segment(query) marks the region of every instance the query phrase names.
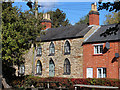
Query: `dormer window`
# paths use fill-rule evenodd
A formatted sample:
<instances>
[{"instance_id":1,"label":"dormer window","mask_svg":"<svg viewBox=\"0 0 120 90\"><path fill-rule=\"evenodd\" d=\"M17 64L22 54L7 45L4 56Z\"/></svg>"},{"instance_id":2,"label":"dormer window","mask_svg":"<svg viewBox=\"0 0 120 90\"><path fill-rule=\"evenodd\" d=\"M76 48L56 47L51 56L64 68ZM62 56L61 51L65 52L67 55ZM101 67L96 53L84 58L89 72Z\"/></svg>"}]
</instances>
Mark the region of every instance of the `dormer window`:
<instances>
[{"instance_id":1,"label":"dormer window","mask_svg":"<svg viewBox=\"0 0 120 90\"><path fill-rule=\"evenodd\" d=\"M70 46L70 45L69 41L66 41L64 47L64 54L67 55L65 54L70 54L70 49L71 51Z\"/></svg>"},{"instance_id":2,"label":"dormer window","mask_svg":"<svg viewBox=\"0 0 120 90\"><path fill-rule=\"evenodd\" d=\"M50 56L55 54L55 49L54 44L55 43L51 42L49 48L49 54Z\"/></svg>"},{"instance_id":3,"label":"dormer window","mask_svg":"<svg viewBox=\"0 0 120 90\"><path fill-rule=\"evenodd\" d=\"M41 56L42 54L42 47L40 45L37 49L37 56Z\"/></svg>"}]
</instances>

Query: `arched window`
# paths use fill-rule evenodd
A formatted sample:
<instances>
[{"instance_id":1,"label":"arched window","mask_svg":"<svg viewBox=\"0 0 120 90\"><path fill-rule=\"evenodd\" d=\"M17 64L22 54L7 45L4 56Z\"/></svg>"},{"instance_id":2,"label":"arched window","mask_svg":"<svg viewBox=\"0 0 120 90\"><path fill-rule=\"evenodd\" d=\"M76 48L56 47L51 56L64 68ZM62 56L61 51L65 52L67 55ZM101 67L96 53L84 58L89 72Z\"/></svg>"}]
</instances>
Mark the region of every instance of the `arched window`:
<instances>
[{"instance_id":1,"label":"arched window","mask_svg":"<svg viewBox=\"0 0 120 90\"><path fill-rule=\"evenodd\" d=\"M69 60L66 58L64 62L64 74L66 75L70 75L71 71L71 66Z\"/></svg>"},{"instance_id":2,"label":"arched window","mask_svg":"<svg viewBox=\"0 0 120 90\"><path fill-rule=\"evenodd\" d=\"M37 56L41 56L42 54L42 47L40 45L37 49Z\"/></svg>"},{"instance_id":3,"label":"arched window","mask_svg":"<svg viewBox=\"0 0 120 90\"><path fill-rule=\"evenodd\" d=\"M36 74L37 74L41 75L42 73L42 65L40 61L40 60L37 61L36 70Z\"/></svg>"},{"instance_id":4,"label":"arched window","mask_svg":"<svg viewBox=\"0 0 120 90\"><path fill-rule=\"evenodd\" d=\"M25 72L25 68L24 64L23 64L19 66L19 74L23 75Z\"/></svg>"},{"instance_id":5,"label":"arched window","mask_svg":"<svg viewBox=\"0 0 120 90\"><path fill-rule=\"evenodd\" d=\"M66 41L64 47L64 52L65 56L66 54L70 54L70 50L71 50L69 41Z\"/></svg>"},{"instance_id":6,"label":"arched window","mask_svg":"<svg viewBox=\"0 0 120 90\"><path fill-rule=\"evenodd\" d=\"M55 43L51 42L49 48L49 55L54 55L55 53L55 49L54 44Z\"/></svg>"}]
</instances>

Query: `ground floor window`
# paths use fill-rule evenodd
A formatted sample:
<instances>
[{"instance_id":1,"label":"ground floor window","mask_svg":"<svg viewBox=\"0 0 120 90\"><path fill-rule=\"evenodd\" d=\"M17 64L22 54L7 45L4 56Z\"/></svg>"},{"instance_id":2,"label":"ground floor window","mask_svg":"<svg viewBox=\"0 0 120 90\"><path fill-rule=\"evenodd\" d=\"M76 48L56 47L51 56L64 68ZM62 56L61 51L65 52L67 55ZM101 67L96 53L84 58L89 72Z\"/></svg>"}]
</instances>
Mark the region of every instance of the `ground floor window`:
<instances>
[{"instance_id":1,"label":"ground floor window","mask_svg":"<svg viewBox=\"0 0 120 90\"><path fill-rule=\"evenodd\" d=\"M87 78L93 78L93 68L87 68Z\"/></svg>"},{"instance_id":2,"label":"ground floor window","mask_svg":"<svg viewBox=\"0 0 120 90\"><path fill-rule=\"evenodd\" d=\"M25 66L23 64L19 66L19 74L23 75L25 72Z\"/></svg>"},{"instance_id":3,"label":"ground floor window","mask_svg":"<svg viewBox=\"0 0 120 90\"><path fill-rule=\"evenodd\" d=\"M97 78L106 78L106 68L97 68Z\"/></svg>"},{"instance_id":4,"label":"ground floor window","mask_svg":"<svg viewBox=\"0 0 120 90\"><path fill-rule=\"evenodd\" d=\"M36 74L37 74L41 75L42 73L42 65L40 61L40 60L37 61L36 70Z\"/></svg>"},{"instance_id":5,"label":"ground floor window","mask_svg":"<svg viewBox=\"0 0 120 90\"><path fill-rule=\"evenodd\" d=\"M69 61L66 57L64 64L64 75L70 75L71 71L71 67L69 66L71 66Z\"/></svg>"}]
</instances>

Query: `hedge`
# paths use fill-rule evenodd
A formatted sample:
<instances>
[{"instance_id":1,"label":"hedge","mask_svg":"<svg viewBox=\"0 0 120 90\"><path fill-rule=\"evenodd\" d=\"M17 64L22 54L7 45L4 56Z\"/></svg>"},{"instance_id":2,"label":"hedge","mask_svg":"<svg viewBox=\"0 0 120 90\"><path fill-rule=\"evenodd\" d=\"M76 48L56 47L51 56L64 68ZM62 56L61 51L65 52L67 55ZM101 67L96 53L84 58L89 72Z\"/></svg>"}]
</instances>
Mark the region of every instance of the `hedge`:
<instances>
[{"instance_id":1,"label":"hedge","mask_svg":"<svg viewBox=\"0 0 120 90\"><path fill-rule=\"evenodd\" d=\"M35 76L26 76L24 77L17 77L12 80L10 84L11 85L15 88L29 88L33 85L35 87L45 87L43 86L47 87L47 84L45 83L45 84L41 82L50 82L51 82L50 85L51 88L56 88L60 87L69 88L69 90L73 90L74 87L72 86L75 84L81 84L90 85L94 85L109 86L115 86L120 88L120 80L116 79L112 79L104 78L100 79L92 78L93 79L89 78L85 79L86 78L69 78L57 77L53 77L43 78Z\"/></svg>"}]
</instances>

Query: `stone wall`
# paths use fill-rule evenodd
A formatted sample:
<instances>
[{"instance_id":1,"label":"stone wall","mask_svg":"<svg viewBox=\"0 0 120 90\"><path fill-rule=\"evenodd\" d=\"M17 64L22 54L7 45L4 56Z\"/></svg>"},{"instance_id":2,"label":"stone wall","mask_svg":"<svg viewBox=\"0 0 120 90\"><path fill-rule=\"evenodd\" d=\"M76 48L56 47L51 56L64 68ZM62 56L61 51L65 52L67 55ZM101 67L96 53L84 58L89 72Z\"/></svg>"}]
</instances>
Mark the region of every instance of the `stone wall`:
<instances>
[{"instance_id":1,"label":"stone wall","mask_svg":"<svg viewBox=\"0 0 120 90\"><path fill-rule=\"evenodd\" d=\"M38 75L41 77L49 77L49 64L50 58L52 58L54 62L55 66L55 77L64 77L79 78L77 77L82 78L83 76L83 71L82 67L83 59L83 53L82 55L83 49L81 45L83 40L83 39L77 38L79 39L70 39L68 40L70 44L71 48L71 53L68 55L64 55L64 45L66 40L53 41L53 42L55 46L55 55L53 56L49 56L49 46L51 42L44 42L42 46L42 56L37 56L35 62L35 67L38 59L39 60L40 60L42 64L42 75ZM64 62L66 58L68 58L70 62L71 66L71 74L69 75L63 75L64 71ZM35 70L36 72L36 67Z\"/></svg>"},{"instance_id":2,"label":"stone wall","mask_svg":"<svg viewBox=\"0 0 120 90\"><path fill-rule=\"evenodd\" d=\"M41 44L42 50L42 56L36 56L35 60L33 63L34 58L33 60L33 49L29 49L31 50L25 55L25 75L30 75L32 72L32 66L33 68L33 69L35 76L45 77L49 77L49 62L51 57L54 62L55 66L55 77L60 77L77 78L83 78L83 48L82 44L85 39L91 35L94 31L94 30L98 28L98 26L94 26L94 28L93 26L84 37L85 38L81 38L71 39L61 40L53 41L55 48L55 55L53 56L49 56L49 46L51 42L50 41L48 42L44 42L38 43L36 44ZM66 58L70 61L71 67L71 73L70 75L66 75L62 74L64 73L64 62ZM66 41L67 40L68 40L70 44L71 48L71 53L68 55L64 55L64 45ZM36 64L38 60L40 60L42 65L42 75L36 75Z\"/></svg>"}]
</instances>

